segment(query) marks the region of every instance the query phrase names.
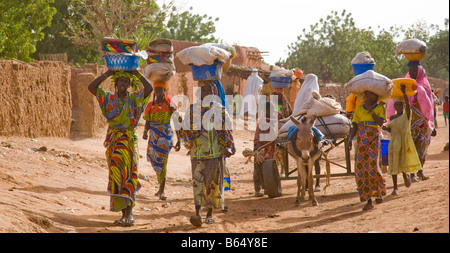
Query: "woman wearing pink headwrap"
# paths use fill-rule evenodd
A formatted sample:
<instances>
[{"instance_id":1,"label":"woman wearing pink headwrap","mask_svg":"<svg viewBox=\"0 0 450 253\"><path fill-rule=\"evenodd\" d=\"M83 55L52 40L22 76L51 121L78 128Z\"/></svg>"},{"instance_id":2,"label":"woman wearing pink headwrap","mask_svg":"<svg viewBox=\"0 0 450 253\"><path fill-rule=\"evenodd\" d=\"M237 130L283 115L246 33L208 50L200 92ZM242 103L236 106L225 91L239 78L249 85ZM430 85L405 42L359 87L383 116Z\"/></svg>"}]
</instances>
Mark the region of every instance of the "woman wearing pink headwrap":
<instances>
[{"instance_id":1,"label":"woman wearing pink headwrap","mask_svg":"<svg viewBox=\"0 0 450 253\"><path fill-rule=\"evenodd\" d=\"M431 87L427 79L427 76L422 66L420 66L420 62L408 62L408 72L404 78L411 78L416 80L417 90L417 94L409 99L412 111L411 128L411 134L423 169L427 154L427 149L431 140L431 136L435 136L433 109L433 100L431 92ZM395 112L392 99L390 99L388 103L386 112L387 114L387 118L390 118ZM419 170L417 174L418 179L425 180L429 178L423 174L423 170ZM414 182L416 181L414 174L411 174L411 181Z\"/></svg>"}]
</instances>

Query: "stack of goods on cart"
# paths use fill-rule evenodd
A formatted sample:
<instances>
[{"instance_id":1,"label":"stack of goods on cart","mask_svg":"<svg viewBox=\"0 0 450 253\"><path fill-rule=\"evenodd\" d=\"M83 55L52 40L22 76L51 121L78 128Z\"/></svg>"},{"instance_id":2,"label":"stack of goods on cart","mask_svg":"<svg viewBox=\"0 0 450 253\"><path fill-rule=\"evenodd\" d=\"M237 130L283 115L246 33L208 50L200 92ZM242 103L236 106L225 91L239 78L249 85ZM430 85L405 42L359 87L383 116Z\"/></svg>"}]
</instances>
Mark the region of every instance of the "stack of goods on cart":
<instances>
[{"instance_id":1,"label":"stack of goods on cart","mask_svg":"<svg viewBox=\"0 0 450 253\"><path fill-rule=\"evenodd\" d=\"M175 67L173 59L173 46L171 41L167 39L160 38L152 41L148 44L147 51L148 58L147 59L147 65L144 69L144 75L152 82L165 82L169 81L172 76L176 73Z\"/></svg>"},{"instance_id":2,"label":"stack of goods on cart","mask_svg":"<svg viewBox=\"0 0 450 253\"><path fill-rule=\"evenodd\" d=\"M132 41L105 37L102 41L102 53L106 64L109 69L119 71L130 71L139 67L139 63L141 58L147 59L147 55L144 51L136 52L136 42Z\"/></svg>"},{"instance_id":3,"label":"stack of goods on cart","mask_svg":"<svg viewBox=\"0 0 450 253\"><path fill-rule=\"evenodd\" d=\"M183 64L191 66L193 77L193 79L197 81L204 80L219 80L222 78L223 70L223 66L230 58L232 54L228 51L219 47L208 44L204 44L199 46L194 46L186 48L177 53L176 57L178 57Z\"/></svg>"},{"instance_id":4,"label":"stack of goods on cart","mask_svg":"<svg viewBox=\"0 0 450 253\"><path fill-rule=\"evenodd\" d=\"M393 84L391 80L383 75L371 70L369 70L361 74L356 76L349 81L345 84L344 88L347 92L355 94L361 101L364 101L364 95L365 91L370 91L374 93L379 96L379 101L385 102L391 97L393 86Z\"/></svg>"},{"instance_id":5,"label":"stack of goods on cart","mask_svg":"<svg viewBox=\"0 0 450 253\"><path fill-rule=\"evenodd\" d=\"M426 43L418 39L412 38L414 39L409 39L402 42L398 44L394 52L398 55L403 54L408 61L421 61L425 56L428 49Z\"/></svg>"},{"instance_id":6,"label":"stack of goods on cart","mask_svg":"<svg viewBox=\"0 0 450 253\"><path fill-rule=\"evenodd\" d=\"M313 74L309 74L305 76L305 80L297 94L292 115L298 119L305 116L309 118L316 116L317 118L315 125L327 138L335 138L345 136L350 130L351 123L345 115L341 114L342 106L334 98L326 97L322 97L320 93L317 76ZM284 124L283 124L279 130L279 137L283 137L288 136L289 128L295 124L290 119Z\"/></svg>"},{"instance_id":7,"label":"stack of goods on cart","mask_svg":"<svg viewBox=\"0 0 450 253\"><path fill-rule=\"evenodd\" d=\"M365 51L359 53L352 59L351 64L353 69L354 75L358 75L363 73L367 71L368 70L374 70L375 62L373 58L371 57L370 53L369 53Z\"/></svg>"}]
</instances>

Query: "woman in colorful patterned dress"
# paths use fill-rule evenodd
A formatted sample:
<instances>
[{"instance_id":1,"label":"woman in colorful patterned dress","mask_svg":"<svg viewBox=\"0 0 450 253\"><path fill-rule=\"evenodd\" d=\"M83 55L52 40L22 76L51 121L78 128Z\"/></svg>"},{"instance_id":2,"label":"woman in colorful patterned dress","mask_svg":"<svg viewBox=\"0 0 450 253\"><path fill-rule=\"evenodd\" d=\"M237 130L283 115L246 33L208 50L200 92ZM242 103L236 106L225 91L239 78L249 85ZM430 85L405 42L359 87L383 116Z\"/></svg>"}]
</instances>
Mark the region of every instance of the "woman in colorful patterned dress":
<instances>
[{"instance_id":1,"label":"woman in colorful patterned dress","mask_svg":"<svg viewBox=\"0 0 450 253\"><path fill-rule=\"evenodd\" d=\"M365 95L364 104L357 107L354 112L350 136L350 140L357 136L357 142L355 152L355 178L361 202L368 201L363 208L364 211L373 208L371 197L375 197L377 204L382 203L382 196L386 196L386 183L379 166L379 161L378 157L380 145L380 127L385 121L386 114L384 106L377 103L378 95L366 90ZM348 141L348 149L352 150L352 142Z\"/></svg>"},{"instance_id":2,"label":"woman in colorful patterned dress","mask_svg":"<svg viewBox=\"0 0 450 253\"><path fill-rule=\"evenodd\" d=\"M198 226L202 225L201 207L205 205L208 209L205 221L208 225L215 222L212 216L213 209L218 209L222 208L224 201L224 179L225 161L224 157L229 157L235 153L235 150L232 133L232 121L225 108L222 104L218 95L217 86L211 81L198 81L201 88L201 100L191 105L186 114L180 134L183 144L190 152L192 171L195 213L190 219L191 224ZM217 100L205 102L205 96L218 98Z\"/></svg>"},{"instance_id":3,"label":"woman in colorful patterned dress","mask_svg":"<svg viewBox=\"0 0 450 253\"><path fill-rule=\"evenodd\" d=\"M116 72L110 70L98 77L90 84L88 88L91 93L96 96L103 115L106 117L108 125L107 135L104 144L106 151L105 153L109 170L109 180L107 189L110 194L110 211L122 211L122 218L113 223L121 226L130 226L134 224L134 220L132 214L132 210L135 204L135 197L141 185L137 177L138 173L138 156L136 127L153 88L149 81L136 70L129 72ZM99 87L102 82L106 80L111 75L115 88L115 92L108 92ZM128 92L128 88L133 85L135 89L137 84L143 84L144 88L139 91L132 92Z\"/></svg>"},{"instance_id":4,"label":"woman in colorful patterned dress","mask_svg":"<svg viewBox=\"0 0 450 253\"><path fill-rule=\"evenodd\" d=\"M431 136L435 136L433 109L433 98L431 92L431 87L427 79L427 76L422 66L420 66L420 62L409 62L409 70L405 78L411 78L416 79L417 93L414 97L408 98L411 105L412 112L411 129L411 133L422 167L422 169L417 172L418 179L423 180L429 179L429 177L425 176L423 172L423 167L425 163L427 154L427 150L431 140ZM411 181L414 182L416 181L414 173L411 173Z\"/></svg>"},{"instance_id":5,"label":"woman in colorful patterned dress","mask_svg":"<svg viewBox=\"0 0 450 253\"><path fill-rule=\"evenodd\" d=\"M168 156L173 145L173 133L170 122L172 114L176 112L177 108L170 98L166 95L167 83L163 82L153 82L154 90L154 96L153 101L149 102L144 112L143 119L146 120L145 129L143 135L143 139L148 139L147 160L150 161L153 168L157 175L157 179L160 187L155 196L159 196L160 200L166 200L167 198L164 193L167 171ZM179 131L176 131L177 138L177 142L174 149L179 152L180 146L179 135Z\"/></svg>"}]
</instances>

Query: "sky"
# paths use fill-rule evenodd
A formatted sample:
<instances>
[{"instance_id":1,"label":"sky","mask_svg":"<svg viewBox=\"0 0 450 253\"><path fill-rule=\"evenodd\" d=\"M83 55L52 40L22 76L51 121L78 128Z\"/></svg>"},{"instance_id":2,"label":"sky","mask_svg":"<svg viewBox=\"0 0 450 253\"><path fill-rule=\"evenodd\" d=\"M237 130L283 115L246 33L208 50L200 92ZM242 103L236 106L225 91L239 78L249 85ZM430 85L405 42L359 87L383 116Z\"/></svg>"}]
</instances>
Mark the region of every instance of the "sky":
<instances>
[{"instance_id":1,"label":"sky","mask_svg":"<svg viewBox=\"0 0 450 253\"><path fill-rule=\"evenodd\" d=\"M288 54L288 45L297 41L297 37L302 34L305 27L308 32L310 26L319 22L321 18L325 19L333 11L338 11L339 15L345 8L347 13L351 13L357 28L371 28L377 33L378 27L388 29L393 26L408 28L419 21L424 22L429 25L434 24L444 30L444 20L449 17L449 0L375 0L371 1L357 0L232 0L174 0L174 4L180 12L188 10L193 6L193 12L202 15L206 14L214 18L220 18L215 22L216 30L215 37L223 40L224 43L250 47L256 47L261 51L268 51L264 57L265 62L272 65L280 59L285 59ZM170 0L159 0L159 4Z\"/></svg>"}]
</instances>

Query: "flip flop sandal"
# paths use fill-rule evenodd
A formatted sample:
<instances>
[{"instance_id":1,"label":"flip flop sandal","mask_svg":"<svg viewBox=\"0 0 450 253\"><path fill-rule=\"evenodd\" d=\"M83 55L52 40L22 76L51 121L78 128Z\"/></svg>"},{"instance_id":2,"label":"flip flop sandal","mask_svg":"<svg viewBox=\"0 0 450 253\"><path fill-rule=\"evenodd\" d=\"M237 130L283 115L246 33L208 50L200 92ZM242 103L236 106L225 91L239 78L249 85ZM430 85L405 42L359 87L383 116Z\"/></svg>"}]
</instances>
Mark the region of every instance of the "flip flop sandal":
<instances>
[{"instance_id":1,"label":"flip flop sandal","mask_svg":"<svg viewBox=\"0 0 450 253\"><path fill-rule=\"evenodd\" d=\"M113 224L119 226L123 226L123 225L125 221L124 219L118 219L120 220L115 220Z\"/></svg>"},{"instance_id":2,"label":"flip flop sandal","mask_svg":"<svg viewBox=\"0 0 450 253\"><path fill-rule=\"evenodd\" d=\"M134 219L127 219L123 222L122 226L126 227L131 226L133 226L135 221Z\"/></svg>"},{"instance_id":3,"label":"flip flop sandal","mask_svg":"<svg viewBox=\"0 0 450 253\"><path fill-rule=\"evenodd\" d=\"M205 220L206 225L207 224L211 224L215 223L215 220L211 217L207 218Z\"/></svg>"},{"instance_id":4,"label":"flip flop sandal","mask_svg":"<svg viewBox=\"0 0 450 253\"><path fill-rule=\"evenodd\" d=\"M201 217L197 216L191 216L190 219L191 224L197 227L198 227L202 226L202 222Z\"/></svg>"}]
</instances>

